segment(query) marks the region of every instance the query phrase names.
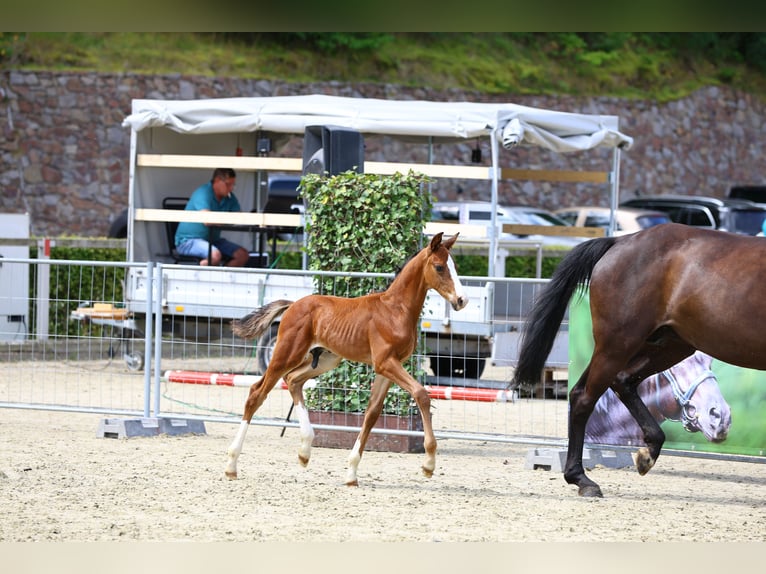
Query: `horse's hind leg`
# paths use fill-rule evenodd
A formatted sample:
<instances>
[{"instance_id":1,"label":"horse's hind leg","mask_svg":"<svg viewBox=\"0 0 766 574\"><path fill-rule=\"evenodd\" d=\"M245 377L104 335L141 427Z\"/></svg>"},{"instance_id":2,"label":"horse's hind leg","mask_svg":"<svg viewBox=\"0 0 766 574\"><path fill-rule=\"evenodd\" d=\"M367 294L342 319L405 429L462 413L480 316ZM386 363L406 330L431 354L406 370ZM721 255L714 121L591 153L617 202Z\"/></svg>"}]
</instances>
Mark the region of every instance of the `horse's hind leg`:
<instances>
[{"instance_id":1,"label":"horse's hind leg","mask_svg":"<svg viewBox=\"0 0 766 574\"><path fill-rule=\"evenodd\" d=\"M656 344L646 347L637 356L627 370L619 374L612 386L613 390L642 430L646 447L639 448L635 456L635 463L639 474L644 475L653 467L659 456L665 440L665 434L638 394L638 386L645 378L669 368L694 353L694 349L684 342L666 334L660 347Z\"/></svg>"},{"instance_id":2,"label":"horse's hind leg","mask_svg":"<svg viewBox=\"0 0 766 574\"><path fill-rule=\"evenodd\" d=\"M371 388L371 395L368 406L365 414L361 431L348 458L347 474L345 483L349 486L358 486L357 470L367 441L372 428L377 421L383 409L385 397L391 385L391 381L377 374Z\"/></svg>"},{"instance_id":3,"label":"horse's hind leg","mask_svg":"<svg viewBox=\"0 0 766 574\"><path fill-rule=\"evenodd\" d=\"M645 447L639 448L635 456L635 463L639 474L644 475L653 467L660 453L665 440L665 435L661 428L639 396L637 390L637 385L644 379L628 382L619 376L617 381L612 385L612 389L636 421L644 434Z\"/></svg>"},{"instance_id":4,"label":"horse's hind leg","mask_svg":"<svg viewBox=\"0 0 766 574\"><path fill-rule=\"evenodd\" d=\"M316 352L312 352L300 366L289 373L285 378L299 422L299 428L301 443L298 455L299 461L302 466L307 466L310 460L312 445L315 434L304 402L303 387L306 381L331 370L338 366L343 358L326 350L320 350Z\"/></svg>"},{"instance_id":5,"label":"horse's hind leg","mask_svg":"<svg viewBox=\"0 0 766 574\"><path fill-rule=\"evenodd\" d=\"M227 450L227 463L225 469L225 475L230 479L236 479L238 458L241 452L251 419L266 397L280 379L304 361L309 348L309 338L306 334L301 332L301 326L292 326L283 322L279 332L282 341L289 341L290 345L278 341L268 367L261 380L251 386L237 434Z\"/></svg>"}]
</instances>

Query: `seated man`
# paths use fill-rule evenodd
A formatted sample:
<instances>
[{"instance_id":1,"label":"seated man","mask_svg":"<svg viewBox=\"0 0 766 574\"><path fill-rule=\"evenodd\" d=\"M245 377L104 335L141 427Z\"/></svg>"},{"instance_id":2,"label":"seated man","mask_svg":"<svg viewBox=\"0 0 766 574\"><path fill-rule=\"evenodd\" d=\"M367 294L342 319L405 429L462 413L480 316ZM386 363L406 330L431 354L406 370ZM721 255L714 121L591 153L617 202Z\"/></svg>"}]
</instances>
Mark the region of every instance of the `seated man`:
<instances>
[{"instance_id":1,"label":"seated man","mask_svg":"<svg viewBox=\"0 0 766 574\"><path fill-rule=\"evenodd\" d=\"M176 248L179 254L192 256L201 258L200 265L220 265L222 261L228 266L246 266L250 255L246 249L221 237L220 229L202 223L188 222L180 222L176 230L175 239ZM211 180L197 188L192 194L186 206L185 210L229 212L240 212L240 205L233 191L236 181L235 170L228 168L216 168ZM209 252L211 261L207 261Z\"/></svg>"}]
</instances>

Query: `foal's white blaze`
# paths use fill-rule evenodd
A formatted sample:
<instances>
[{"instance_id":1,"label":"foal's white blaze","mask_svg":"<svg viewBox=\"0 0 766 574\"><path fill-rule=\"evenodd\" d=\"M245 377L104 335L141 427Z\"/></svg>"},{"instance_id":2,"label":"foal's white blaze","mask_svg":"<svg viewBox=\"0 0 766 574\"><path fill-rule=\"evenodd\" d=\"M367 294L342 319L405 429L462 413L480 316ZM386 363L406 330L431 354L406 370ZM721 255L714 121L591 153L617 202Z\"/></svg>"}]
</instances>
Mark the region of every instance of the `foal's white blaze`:
<instances>
[{"instance_id":1,"label":"foal's white blaze","mask_svg":"<svg viewBox=\"0 0 766 574\"><path fill-rule=\"evenodd\" d=\"M468 302L468 298L462 285L459 279L455 264L451 255L449 255L447 261L447 265L454 287L456 298L462 301L462 304L455 308L459 310L465 307Z\"/></svg>"},{"instance_id":2,"label":"foal's white blaze","mask_svg":"<svg viewBox=\"0 0 766 574\"><path fill-rule=\"evenodd\" d=\"M242 449L249 425L247 421L242 420L239 427L236 435L229 447L227 452L228 456L225 473L229 478L237 478L237 461Z\"/></svg>"}]
</instances>

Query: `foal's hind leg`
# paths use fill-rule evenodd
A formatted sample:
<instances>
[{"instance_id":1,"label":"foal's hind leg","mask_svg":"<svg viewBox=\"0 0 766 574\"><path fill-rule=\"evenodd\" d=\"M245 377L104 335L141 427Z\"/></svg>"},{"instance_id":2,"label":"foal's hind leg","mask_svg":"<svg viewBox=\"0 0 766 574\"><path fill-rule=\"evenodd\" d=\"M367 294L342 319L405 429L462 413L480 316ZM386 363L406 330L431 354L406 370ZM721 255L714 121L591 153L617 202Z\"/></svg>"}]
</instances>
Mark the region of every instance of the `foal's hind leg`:
<instances>
[{"instance_id":1,"label":"foal's hind leg","mask_svg":"<svg viewBox=\"0 0 766 574\"><path fill-rule=\"evenodd\" d=\"M251 386L238 431L227 452L228 456L224 474L230 479L236 479L238 458L241 452L251 419L266 397L280 379L304 361L309 350L310 342L310 335L305 332L307 323L295 325L287 324L284 318L279 331L280 336L268 367L260 381Z\"/></svg>"},{"instance_id":2,"label":"foal's hind leg","mask_svg":"<svg viewBox=\"0 0 766 574\"><path fill-rule=\"evenodd\" d=\"M371 395L367 409L365 414L361 431L348 458L346 485L351 486L358 486L357 470L367 441L372 428L377 421L383 409L385 397L391 385L391 381L377 374L371 388Z\"/></svg>"},{"instance_id":3,"label":"foal's hind leg","mask_svg":"<svg viewBox=\"0 0 766 574\"><path fill-rule=\"evenodd\" d=\"M225 469L225 473L226 477L233 480L237 478L237 464L238 458L241 452L251 419L263 402L280 377L272 375L267 379L266 373L260 380L251 386L248 397L246 401L244 413L237 432L227 451L227 463Z\"/></svg>"},{"instance_id":4,"label":"foal's hind leg","mask_svg":"<svg viewBox=\"0 0 766 574\"><path fill-rule=\"evenodd\" d=\"M313 440L315 435L304 401L303 388L305 382L310 379L336 368L341 361L341 357L326 350L321 350L321 354L314 353L307 355L306 359L300 366L289 373L285 378L298 417L301 442L298 456L300 464L304 467L308 465L310 459Z\"/></svg>"}]
</instances>

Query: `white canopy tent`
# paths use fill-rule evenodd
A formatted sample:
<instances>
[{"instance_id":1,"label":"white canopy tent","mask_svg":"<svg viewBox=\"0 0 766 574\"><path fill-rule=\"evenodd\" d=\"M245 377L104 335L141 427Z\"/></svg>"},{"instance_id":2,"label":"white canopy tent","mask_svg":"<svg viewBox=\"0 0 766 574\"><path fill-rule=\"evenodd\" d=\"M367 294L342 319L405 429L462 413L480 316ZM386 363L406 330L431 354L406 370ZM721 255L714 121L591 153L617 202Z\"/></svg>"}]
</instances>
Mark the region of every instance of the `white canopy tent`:
<instances>
[{"instance_id":1,"label":"white canopy tent","mask_svg":"<svg viewBox=\"0 0 766 574\"><path fill-rule=\"evenodd\" d=\"M139 131L153 127L166 127L178 132L192 134L263 131L280 133L303 134L308 125L336 125L366 133L439 140L456 140L483 137L495 132L499 141L507 148L520 144L540 146L556 152L585 151L599 146L629 148L633 139L618 131L618 118L614 116L581 114L553 111L512 104L367 99L318 95L238 98L199 100L134 100L131 115L124 119L123 126Z\"/></svg>"},{"instance_id":2,"label":"white canopy tent","mask_svg":"<svg viewBox=\"0 0 766 574\"><path fill-rule=\"evenodd\" d=\"M139 99L133 100L132 113L123 120L123 127L130 127L136 133L147 129L161 127L183 134L210 134L262 132L303 135L307 126L330 125L356 130L364 134L375 134L431 143L489 138L492 152L490 175L493 205L497 204L499 171L499 145L509 150L518 145L538 146L559 153L585 151L599 147L614 149L611 207L616 209L618 198L619 151L631 147L633 138L619 132L617 116L570 113L540 109L508 103L441 102L410 100L390 100L314 95L277 97L251 97L196 100L159 100ZM492 272L497 249L495 212L490 229L490 268Z\"/></svg>"}]
</instances>

